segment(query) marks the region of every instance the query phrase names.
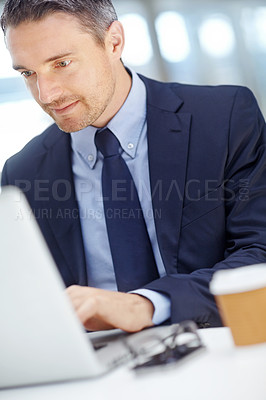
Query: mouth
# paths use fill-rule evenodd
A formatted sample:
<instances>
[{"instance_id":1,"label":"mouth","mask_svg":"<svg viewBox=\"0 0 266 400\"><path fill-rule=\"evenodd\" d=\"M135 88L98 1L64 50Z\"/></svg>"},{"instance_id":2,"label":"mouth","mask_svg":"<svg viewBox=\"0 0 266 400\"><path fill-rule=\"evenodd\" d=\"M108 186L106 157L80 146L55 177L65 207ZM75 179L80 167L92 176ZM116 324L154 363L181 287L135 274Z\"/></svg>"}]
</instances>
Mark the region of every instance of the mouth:
<instances>
[{"instance_id":1,"label":"mouth","mask_svg":"<svg viewBox=\"0 0 266 400\"><path fill-rule=\"evenodd\" d=\"M58 108L53 108L52 110L55 114L60 115L68 114L68 113L72 112L75 107L76 107L79 102L79 100L76 101L64 107Z\"/></svg>"}]
</instances>

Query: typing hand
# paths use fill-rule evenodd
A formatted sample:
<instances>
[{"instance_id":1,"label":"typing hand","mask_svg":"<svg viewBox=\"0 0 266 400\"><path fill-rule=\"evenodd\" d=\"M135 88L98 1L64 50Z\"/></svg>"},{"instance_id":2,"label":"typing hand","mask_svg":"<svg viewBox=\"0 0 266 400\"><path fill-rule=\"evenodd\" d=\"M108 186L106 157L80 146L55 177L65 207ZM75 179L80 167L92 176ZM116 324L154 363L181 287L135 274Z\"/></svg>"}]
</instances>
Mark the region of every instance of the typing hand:
<instances>
[{"instance_id":1,"label":"typing hand","mask_svg":"<svg viewBox=\"0 0 266 400\"><path fill-rule=\"evenodd\" d=\"M132 294L110 291L88 287L76 286L77 285L68 287L66 290L81 322L87 330L102 330L118 328L128 332L136 332L153 325L152 319L154 310L153 304L146 298L136 294Z\"/></svg>"}]
</instances>

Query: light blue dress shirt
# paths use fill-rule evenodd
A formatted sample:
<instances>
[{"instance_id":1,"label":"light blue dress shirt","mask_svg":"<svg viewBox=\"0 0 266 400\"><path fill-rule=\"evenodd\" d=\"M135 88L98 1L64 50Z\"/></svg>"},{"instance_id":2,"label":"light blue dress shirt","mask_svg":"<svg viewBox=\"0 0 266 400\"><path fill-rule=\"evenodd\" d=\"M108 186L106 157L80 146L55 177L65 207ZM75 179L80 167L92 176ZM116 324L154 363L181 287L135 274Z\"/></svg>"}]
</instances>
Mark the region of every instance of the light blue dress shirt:
<instances>
[{"instance_id":1,"label":"light blue dress shirt","mask_svg":"<svg viewBox=\"0 0 266 400\"><path fill-rule=\"evenodd\" d=\"M103 156L95 147L94 139L97 127L89 126L82 130L71 134L72 156L72 166L74 177L75 190L80 212L81 226L85 251L88 281L89 286L110 290L117 290L116 282L106 227L102 197L101 176L103 161ZM144 84L135 72L131 70L132 78L132 86L129 94L124 104L107 126L116 136L121 144L122 156L127 164L136 186L152 246L160 278L166 274L158 246L152 208L148 161L146 110L146 89ZM133 292L148 298L153 303L155 310L152 323L157 324L161 323L170 317L170 299L166 296L157 292L145 289L138 289Z\"/></svg>"}]
</instances>

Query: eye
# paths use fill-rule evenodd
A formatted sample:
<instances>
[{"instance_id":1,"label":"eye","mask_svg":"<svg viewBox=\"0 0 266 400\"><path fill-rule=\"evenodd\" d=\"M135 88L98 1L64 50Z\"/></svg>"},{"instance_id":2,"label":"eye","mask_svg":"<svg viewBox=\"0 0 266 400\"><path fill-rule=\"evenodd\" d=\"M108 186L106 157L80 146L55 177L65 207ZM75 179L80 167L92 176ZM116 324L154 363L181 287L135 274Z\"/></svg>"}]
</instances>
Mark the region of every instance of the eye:
<instances>
[{"instance_id":1,"label":"eye","mask_svg":"<svg viewBox=\"0 0 266 400\"><path fill-rule=\"evenodd\" d=\"M65 60L63 61L62 61L56 64L56 67L66 67L72 62L69 60Z\"/></svg>"},{"instance_id":2,"label":"eye","mask_svg":"<svg viewBox=\"0 0 266 400\"><path fill-rule=\"evenodd\" d=\"M26 78L27 78L31 77L34 73L34 71L22 71L21 74L23 76Z\"/></svg>"}]
</instances>

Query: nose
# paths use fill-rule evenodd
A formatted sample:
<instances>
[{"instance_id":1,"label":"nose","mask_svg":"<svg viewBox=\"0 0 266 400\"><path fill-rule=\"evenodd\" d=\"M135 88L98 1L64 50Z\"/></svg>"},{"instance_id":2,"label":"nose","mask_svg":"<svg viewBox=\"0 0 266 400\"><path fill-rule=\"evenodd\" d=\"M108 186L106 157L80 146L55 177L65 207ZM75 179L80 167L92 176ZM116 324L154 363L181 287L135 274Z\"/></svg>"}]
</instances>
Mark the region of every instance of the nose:
<instances>
[{"instance_id":1,"label":"nose","mask_svg":"<svg viewBox=\"0 0 266 400\"><path fill-rule=\"evenodd\" d=\"M47 77L42 76L38 76L37 81L38 94L40 102L44 104L49 104L58 99L59 99L63 92L59 83L57 80Z\"/></svg>"}]
</instances>

